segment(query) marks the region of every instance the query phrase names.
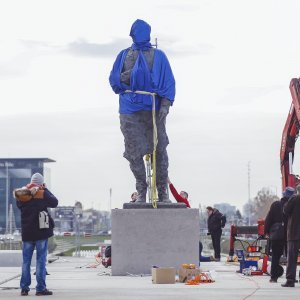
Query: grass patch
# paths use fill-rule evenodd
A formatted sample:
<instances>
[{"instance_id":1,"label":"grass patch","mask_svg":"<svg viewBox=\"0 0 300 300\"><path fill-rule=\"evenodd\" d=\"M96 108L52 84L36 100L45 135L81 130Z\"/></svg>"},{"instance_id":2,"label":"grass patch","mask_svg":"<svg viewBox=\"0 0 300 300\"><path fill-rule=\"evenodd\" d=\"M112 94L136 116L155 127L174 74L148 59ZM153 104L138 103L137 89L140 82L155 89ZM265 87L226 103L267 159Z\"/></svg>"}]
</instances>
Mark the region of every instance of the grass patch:
<instances>
[{"instance_id":1,"label":"grass patch","mask_svg":"<svg viewBox=\"0 0 300 300\"><path fill-rule=\"evenodd\" d=\"M88 237L80 236L79 239L79 243L82 244L94 244L102 242L104 242L104 240L111 240L111 236L103 236L99 235L101 236L94 236ZM74 243L75 245L76 237L77 236L55 236L55 240L60 241L58 240L66 241L70 243Z\"/></svg>"}]
</instances>

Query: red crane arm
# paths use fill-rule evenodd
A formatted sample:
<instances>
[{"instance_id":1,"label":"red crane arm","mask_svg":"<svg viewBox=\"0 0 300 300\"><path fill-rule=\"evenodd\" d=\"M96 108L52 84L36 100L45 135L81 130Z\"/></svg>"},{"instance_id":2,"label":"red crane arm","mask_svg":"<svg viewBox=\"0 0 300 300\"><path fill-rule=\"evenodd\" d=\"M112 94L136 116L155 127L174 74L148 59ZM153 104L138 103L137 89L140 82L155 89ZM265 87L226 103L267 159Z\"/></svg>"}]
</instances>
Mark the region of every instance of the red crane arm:
<instances>
[{"instance_id":1,"label":"red crane arm","mask_svg":"<svg viewBox=\"0 0 300 300\"><path fill-rule=\"evenodd\" d=\"M300 116L300 79L292 79L290 85L290 89L292 97L292 103L290 109L284 128L282 135L281 145L280 152L280 157L282 180L282 186L283 190L288 186L295 187L300 181L300 180L293 175L292 169L292 165L294 158L294 154L295 144L298 137L299 132Z\"/></svg>"}]
</instances>

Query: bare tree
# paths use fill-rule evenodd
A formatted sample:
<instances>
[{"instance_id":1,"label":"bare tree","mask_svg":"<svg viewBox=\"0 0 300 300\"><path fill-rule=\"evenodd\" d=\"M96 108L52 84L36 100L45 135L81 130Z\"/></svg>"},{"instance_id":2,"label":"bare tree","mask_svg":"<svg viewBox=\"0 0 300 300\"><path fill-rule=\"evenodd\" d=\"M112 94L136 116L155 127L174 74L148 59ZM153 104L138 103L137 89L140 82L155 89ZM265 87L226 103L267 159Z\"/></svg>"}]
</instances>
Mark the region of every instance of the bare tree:
<instances>
[{"instance_id":1,"label":"bare tree","mask_svg":"<svg viewBox=\"0 0 300 300\"><path fill-rule=\"evenodd\" d=\"M256 223L258 219L264 219L266 216L270 208L271 204L275 201L279 200L278 196L274 195L268 188L261 188L263 189L259 190L255 198L251 200L247 203L244 206L244 215L250 217L250 222L251 224Z\"/></svg>"}]
</instances>

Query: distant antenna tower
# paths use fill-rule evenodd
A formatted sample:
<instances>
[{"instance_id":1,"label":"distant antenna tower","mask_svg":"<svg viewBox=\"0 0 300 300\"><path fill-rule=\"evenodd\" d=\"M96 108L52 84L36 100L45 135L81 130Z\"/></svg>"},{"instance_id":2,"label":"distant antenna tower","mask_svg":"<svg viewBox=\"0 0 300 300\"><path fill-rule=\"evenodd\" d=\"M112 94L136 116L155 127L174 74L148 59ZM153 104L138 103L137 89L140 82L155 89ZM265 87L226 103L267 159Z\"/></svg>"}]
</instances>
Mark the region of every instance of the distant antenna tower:
<instances>
[{"instance_id":1,"label":"distant antenna tower","mask_svg":"<svg viewBox=\"0 0 300 300\"><path fill-rule=\"evenodd\" d=\"M15 217L12 204L10 204L9 209L9 214L8 225L6 229L6 234L8 234L12 235L16 230L16 226Z\"/></svg>"},{"instance_id":2,"label":"distant antenna tower","mask_svg":"<svg viewBox=\"0 0 300 300\"><path fill-rule=\"evenodd\" d=\"M250 161L248 161L248 225L250 225L250 218L251 214L250 207L250 190L251 176L251 172Z\"/></svg>"},{"instance_id":3,"label":"distant antenna tower","mask_svg":"<svg viewBox=\"0 0 300 300\"><path fill-rule=\"evenodd\" d=\"M112 188L110 188L109 191L109 210L111 213L111 209L112 197Z\"/></svg>"}]
</instances>

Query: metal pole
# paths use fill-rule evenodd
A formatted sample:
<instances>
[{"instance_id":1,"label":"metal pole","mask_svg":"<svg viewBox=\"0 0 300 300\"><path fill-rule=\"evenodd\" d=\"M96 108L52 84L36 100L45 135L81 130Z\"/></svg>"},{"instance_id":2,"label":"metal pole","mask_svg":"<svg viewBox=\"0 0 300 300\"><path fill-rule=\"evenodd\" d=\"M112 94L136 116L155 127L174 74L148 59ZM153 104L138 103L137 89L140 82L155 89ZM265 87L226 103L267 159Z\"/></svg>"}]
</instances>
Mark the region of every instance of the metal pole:
<instances>
[{"instance_id":1,"label":"metal pole","mask_svg":"<svg viewBox=\"0 0 300 300\"><path fill-rule=\"evenodd\" d=\"M112 188L110 188L109 191L110 196L109 197L109 210L111 214L111 208L112 194Z\"/></svg>"},{"instance_id":2,"label":"metal pole","mask_svg":"<svg viewBox=\"0 0 300 300\"><path fill-rule=\"evenodd\" d=\"M76 257L80 257L80 236L79 219L79 215L74 214L75 220L76 229L75 234L76 234L75 239L76 248L75 255Z\"/></svg>"},{"instance_id":3,"label":"metal pole","mask_svg":"<svg viewBox=\"0 0 300 300\"><path fill-rule=\"evenodd\" d=\"M112 197L112 188L110 188L110 201L109 206L110 204L109 211L109 215L110 213L109 220L109 227L107 228L110 228L106 231L110 231L109 230L111 227L111 214L112 216L111 211Z\"/></svg>"},{"instance_id":4,"label":"metal pole","mask_svg":"<svg viewBox=\"0 0 300 300\"><path fill-rule=\"evenodd\" d=\"M9 179L8 166L8 162L5 162L6 170L6 233L8 233L9 217L9 211L8 207L9 203Z\"/></svg>"}]
</instances>

